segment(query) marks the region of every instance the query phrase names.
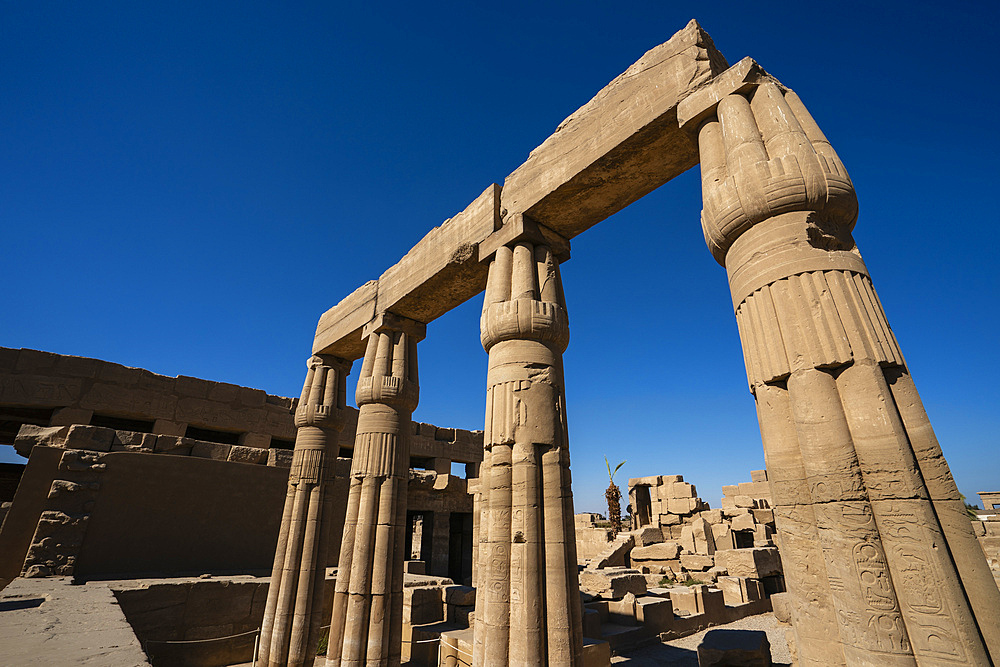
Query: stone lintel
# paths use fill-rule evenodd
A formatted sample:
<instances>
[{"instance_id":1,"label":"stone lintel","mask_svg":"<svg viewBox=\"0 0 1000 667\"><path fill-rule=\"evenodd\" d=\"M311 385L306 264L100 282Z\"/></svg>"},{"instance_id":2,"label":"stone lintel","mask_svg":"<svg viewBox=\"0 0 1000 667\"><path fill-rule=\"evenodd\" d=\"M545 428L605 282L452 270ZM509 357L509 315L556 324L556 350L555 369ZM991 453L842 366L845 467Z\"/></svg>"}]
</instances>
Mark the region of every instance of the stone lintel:
<instances>
[{"instance_id":1,"label":"stone lintel","mask_svg":"<svg viewBox=\"0 0 1000 667\"><path fill-rule=\"evenodd\" d=\"M313 346L313 354L330 354L351 360L363 357L366 346L361 331L378 313L387 311L420 322L430 322L479 293L485 288L488 268L478 261L477 245L500 227L500 185L492 184L463 211L429 232L398 262L383 273L378 280L370 281L321 316Z\"/></svg>"},{"instance_id":2,"label":"stone lintel","mask_svg":"<svg viewBox=\"0 0 1000 667\"><path fill-rule=\"evenodd\" d=\"M566 120L507 177L502 188L494 183L462 212L434 229L377 280L364 285L320 317L312 351L354 360L364 356L363 327L379 312L388 311L426 324L480 293L485 288L488 266L479 260L489 254L478 246L502 227L502 220L517 220L520 213L567 241L699 163L696 141L678 126L678 104L728 68L725 59L695 20L664 43L653 48Z\"/></svg>"},{"instance_id":3,"label":"stone lintel","mask_svg":"<svg viewBox=\"0 0 1000 667\"><path fill-rule=\"evenodd\" d=\"M498 248L517 241L526 241L536 244L544 244L549 246L560 263L567 261L570 257L570 241L556 232L520 213L508 216L501 228L497 230L479 244L479 258L481 262L488 261L492 258Z\"/></svg>"},{"instance_id":4,"label":"stone lintel","mask_svg":"<svg viewBox=\"0 0 1000 667\"><path fill-rule=\"evenodd\" d=\"M419 341L426 337L426 324L388 312L381 312L374 319L363 327L362 338L366 340L373 333L379 333L387 331L405 333Z\"/></svg>"},{"instance_id":5,"label":"stone lintel","mask_svg":"<svg viewBox=\"0 0 1000 667\"><path fill-rule=\"evenodd\" d=\"M505 179L501 207L508 213L524 212L569 240L699 163L696 143L677 124L677 104L728 67L723 55L716 49L710 36L694 20L664 43L653 48L559 125L555 132L530 154L527 160Z\"/></svg>"},{"instance_id":6,"label":"stone lintel","mask_svg":"<svg viewBox=\"0 0 1000 667\"><path fill-rule=\"evenodd\" d=\"M322 315L319 321L313 346L313 354L327 354L351 360L363 357L365 348L361 335L364 326L375 317L378 281L368 281L345 298L338 304Z\"/></svg>"},{"instance_id":7,"label":"stone lintel","mask_svg":"<svg viewBox=\"0 0 1000 667\"><path fill-rule=\"evenodd\" d=\"M763 82L773 82L784 91L788 89L762 68L753 58L746 57L717 76L707 85L696 91L679 103L677 109L677 118L680 128L694 134L698 132L702 122L713 115L719 102L728 95L742 93Z\"/></svg>"}]
</instances>

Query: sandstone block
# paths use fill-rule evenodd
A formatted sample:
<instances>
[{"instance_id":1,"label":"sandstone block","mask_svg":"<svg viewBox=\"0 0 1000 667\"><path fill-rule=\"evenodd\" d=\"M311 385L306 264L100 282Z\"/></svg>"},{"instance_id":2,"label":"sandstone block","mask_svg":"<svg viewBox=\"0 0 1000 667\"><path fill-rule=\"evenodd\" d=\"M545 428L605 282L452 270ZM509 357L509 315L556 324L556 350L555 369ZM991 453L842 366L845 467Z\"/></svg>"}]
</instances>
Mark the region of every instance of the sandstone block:
<instances>
[{"instance_id":1,"label":"sandstone block","mask_svg":"<svg viewBox=\"0 0 1000 667\"><path fill-rule=\"evenodd\" d=\"M739 495L739 489L738 485L724 485L722 488L724 497L731 497Z\"/></svg>"},{"instance_id":2,"label":"sandstone block","mask_svg":"<svg viewBox=\"0 0 1000 667\"><path fill-rule=\"evenodd\" d=\"M766 470L757 470L755 471L751 471L751 480L754 482L767 482L768 478Z\"/></svg>"},{"instance_id":3,"label":"sandstone block","mask_svg":"<svg viewBox=\"0 0 1000 667\"><path fill-rule=\"evenodd\" d=\"M789 624L792 622L792 618L791 593L785 592L773 594L769 598L771 602L774 615L779 622Z\"/></svg>"},{"instance_id":4,"label":"sandstone block","mask_svg":"<svg viewBox=\"0 0 1000 667\"><path fill-rule=\"evenodd\" d=\"M66 428L63 438L62 446L68 449L80 449L105 452L110 451L115 438L115 433L114 429L80 425L72 425Z\"/></svg>"},{"instance_id":5,"label":"sandstone block","mask_svg":"<svg viewBox=\"0 0 1000 667\"><path fill-rule=\"evenodd\" d=\"M404 587L403 592L404 620L414 625L442 621L444 617L443 588L436 586L427 586L425 587Z\"/></svg>"},{"instance_id":6,"label":"sandstone block","mask_svg":"<svg viewBox=\"0 0 1000 667\"><path fill-rule=\"evenodd\" d=\"M705 571L715 566L715 561L714 556L697 554L682 554L680 557L681 566L685 569L691 571Z\"/></svg>"},{"instance_id":7,"label":"sandstone block","mask_svg":"<svg viewBox=\"0 0 1000 667\"><path fill-rule=\"evenodd\" d=\"M700 584L689 586L676 586L669 589L671 599L675 612L684 615L706 614L711 622L716 622L722 619L725 607L723 596L721 591Z\"/></svg>"},{"instance_id":8,"label":"sandstone block","mask_svg":"<svg viewBox=\"0 0 1000 667\"><path fill-rule=\"evenodd\" d=\"M664 598L656 596L643 596L636 599L634 605L635 618L643 627L656 633L666 632L672 629L674 620L673 605L669 598Z\"/></svg>"},{"instance_id":9,"label":"sandstone block","mask_svg":"<svg viewBox=\"0 0 1000 667\"><path fill-rule=\"evenodd\" d=\"M268 450L254 447L244 446L232 446L227 457L227 461L252 464L259 464L266 463L268 456Z\"/></svg>"},{"instance_id":10,"label":"sandstone block","mask_svg":"<svg viewBox=\"0 0 1000 667\"><path fill-rule=\"evenodd\" d=\"M426 565L425 561L419 560L408 560L404 562L404 573L423 575L426 574Z\"/></svg>"},{"instance_id":11,"label":"sandstone block","mask_svg":"<svg viewBox=\"0 0 1000 667\"><path fill-rule=\"evenodd\" d=\"M765 594L762 583L757 579L729 576L720 576L717 581L717 586L723 593L726 605L736 606L763 599Z\"/></svg>"},{"instance_id":12,"label":"sandstone block","mask_svg":"<svg viewBox=\"0 0 1000 667\"><path fill-rule=\"evenodd\" d=\"M774 524L774 513L772 509L753 509L752 513L756 522L759 524Z\"/></svg>"},{"instance_id":13,"label":"sandstone block","mask_svg":"<svg viewBox=\"0 0 1000 667\"><path fill-rule=\"evenodd\" d=\"M646 590L646 579L638 570L621 568L608 568L599 570L587 568L580 572L580 587L581 591L605 598L619 599L630 593L634 595L643 595Z\"/></svg>"},{"instance_id":14,"label":"sandstone block","mask_svg":"<svg viewBox=\"0 0 1000 667\"><path fill-rule=\"evenodd\" d=\"M716 551L716 547L714 539L713 527L705 519L698 517L691 522L691 530L695 553L710 555Z\"/></svg>"},{"instance_id":15,"label":"sandstone block","mask_svg":"<svg viewBox=\"0 0 1000 667\"><path fill-rule=\"evenodd\" d=\"M698 509L699 505L697 498L691 497L685 497L681 498L670 498L668 502L668 508L670 513L680 515L686 515L690 514Z\"/></svg>"},{"instance_id":16,"label":"sandstone block","mask_svg":"<svg viewBox=\"0 0 1000 667\"><path fill-rule=\"evenodd\" d=\"M662 542L663 538L662 531L657 527L648 526L634 531L635 546L641 547Z\"/></svg>"},{"instance_id":17,"label":"sandstone block","mask_svg":"<svg viewBox=\"0 0 1000 667\"><path fill-rule=\"evenodd\" d=\"M675 514L666 513L658 514L659 520L658 522L660 526L672 526L681 524L683 520L679 515Z\"/></svg>"},{"instance_id":18,"label":"sandstone block","mask_svg":"<svg viewBox=\"0 0 1000 667\"><path fill-rule=\"evenodd\" d=\"M198 457L207 458L224 461L228 459L231 450L233 446L219 443L215 443L200 441L194 441L192 448L191 455Z\"/></svg>"},{"instance_id":19,"label":"sandstone block","mask_svg":"<svg viewBox=\"0 0 1000 667\"><path fill-rule=\"evenodd\" d=\"M77 408L66 407L54 410L49 424L53 426L78 424L85 425L89 424L94 411Z\"/></svg>"},{"instance_id":20,"label":"sandstone block","mask_svg":"<svg viewBox=\"0 0 1000 667\"><path fill-rule=\"evenodd\" d=\"M468 606L475 605L476 589L472 587L459 585L453 585L444 587L444 598L447 605Z\"/></svg>"},{"instance_id":21,"label":"sandstone block","mask_svg":"<svg viewBox=\"0 0 1000 667\"><path fill-rule=\"evenodd\" d=\"M663 561L677 559L681 552L681 545L673 541L667 541L633 548L630 556L633 561Z\"/></svg>"},{"instance_id":22,"label":"sandstone block","mask_svg":"<svg viewBox=\"0 0 1000 667\"><path fill-rule=\"evenodd\" d=\"M703 519L710 524L719 524L723 522L723 514L721 509L706 509L699 512L699 517Z\"/></svg>"},{"instance_id":23,"label":"sandstone block","mask_svg":"<svg viewBox=\"0 0 1000 667\"><path fill-rule=\"evenodd\" d=\"M601 623L600 613L597 609L583 608L583 633L584 637L601 637L600 625Z\"/></svg>"},{"instance_id":24,"label":"sandstone block","mask_svg":"<svg viewBox=\"0 0 1000 667\"><path fill-rule=\"evenodd\" d=\"M716 552L717 564L726 568L731 576L760 579L769 576L778 575L782 573L780 558L776 547L756 547L747 549L736 549Z\"/></svg>"},{"instance_id":25,"label":"sandstone block","mask_svg":"<svg viewBox=\"0 0 1000 667\"><path fill-rule=\"evenodd\" d=\"M736 507L741 508L754 508L755 504L754 499L750 496L741 494L733 497L733 501Z\"/></svg>"},{"instance_id":26,"label":"sandstone block","mask_svg":"<svg viewBox=\"0 0 1000 667\"><path fill-rule=\"evenodd\" d=\"M752 514L742 514L733 518L731 524L731 529L735 531L746 530L754 530L756 523Z\"/></svg>"},{"instance_id":27,"label":"sandstone block","mask_svg":"<svg viewBox=\"0 0 1000 667\"><path fill-rule=\"evenodd\" d=\"M28 457L32 448L37 445L44 446L62 446L66 426L46 427L27 424L23 424L20 428L14 442L15 449L21 456Z\"/></svg>"},{"instance_id":28,"label":"sandstone block","mask_svg":"<svg viewBox=\"0 0 1000 667\"><path fill-rule=\"evenodd\" d=\"M696 497L696 488L692 484L684 482L672 482L669 486L669 498L675 498L692 499Z\"/></svg>"},{"instance_id":29,"label":"sandstone block","mask_svg":"<svg viewBox=\"0 0 1000 667\"><path fill-rule=\"evenodd\" d=\"M157 436L153 434L116 430L114 440L112 446L111 451L146 451L151 452L155 451L155 446L157 442Z\"/></svg>"},{"instance_id":30,"label":"sandstone block","mask_svg":"<svg viewBox=\"0 0 1000 667\"><path fill-rule=\"evenodd\" d=\"M697 649L699 667L719 667L724 666L747 667L768 667L772 664L770 648L766 633L762 631L715 629L708 631Z\"/></svg>"}]
</instances>

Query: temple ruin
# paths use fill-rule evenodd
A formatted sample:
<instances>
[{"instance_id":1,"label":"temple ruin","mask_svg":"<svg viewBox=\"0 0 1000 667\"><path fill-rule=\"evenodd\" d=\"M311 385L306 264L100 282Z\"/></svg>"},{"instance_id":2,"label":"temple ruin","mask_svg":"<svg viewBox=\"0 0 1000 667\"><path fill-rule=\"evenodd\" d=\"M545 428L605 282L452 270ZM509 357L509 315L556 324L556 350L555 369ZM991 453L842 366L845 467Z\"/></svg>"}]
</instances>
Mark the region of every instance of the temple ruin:
<instances>
[{"instance_id":1,"label":"temple ruin","mask_svg":"<svg viewBox=\"0 0 1000 667\"><path fill-rule=\"evenodd\" d=\"M109 481L155 458L136 450L164 451L264 465L282 457L290 468L277 493L283 500L269 565L257 664L275 667L311 664L328 625L327 667L412 664L511 665L606 665L628 633L605 634L600 624L629 618L651 637L667 638L771 608L788 623L798 665L987 665L1000 663L1000 593L854 238L859 205L847 170L798 95L748 57L731 66L695 21L651 51L564 121L502 184L491 184L467 208L431 231L398 262L326 311L319 320L301 396L295 404L243 389L204 388L188 396L188 379L173 378L177 399L162 405L147 376L105 383L99 374L65 383L68 393L18 430L17 442L53 470L23 560L4 564L4 577L54 572L80 576L107 559L87 555ZM569 258L573 238L699 163L703 198L701 224L710 254L726 271L767 467L725 492L721 508L713 510L679 474L631 479L628 491L636 526L609 541L594 519L574 514L562 356L570 341L570 324L559 268ZM481 343L488 356L484 432L425 442L410 417L420 398L416 357L428 323L482 292ZM469 564L413 572L413 458L421 458L470 464ZM230 443L212 442L212 395L225 396L235 424L254 423ZM148 429L101 415L100 401L128 403ZM0 532L31 532L16 500ZM360 358L356 411L346 406L345 379ZM451 579L424 586L411 577L437 574ZM293 439L290 460L272 446ZM338 456L352 449L349 470Z\"/></svg>"}]
</instances>

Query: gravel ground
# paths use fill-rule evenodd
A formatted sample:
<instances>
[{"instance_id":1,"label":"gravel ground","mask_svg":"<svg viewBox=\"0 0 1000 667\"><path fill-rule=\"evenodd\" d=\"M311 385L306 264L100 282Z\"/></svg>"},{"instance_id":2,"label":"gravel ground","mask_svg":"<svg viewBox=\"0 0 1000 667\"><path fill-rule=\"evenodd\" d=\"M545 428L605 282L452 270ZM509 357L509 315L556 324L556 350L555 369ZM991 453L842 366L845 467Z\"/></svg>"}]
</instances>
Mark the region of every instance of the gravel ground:
<instances>
[{"instance_id":1,"label":"gravel ground","mask_svg":"<svg viewBox=\"0 0 1000 667\"><path fill-rule=\"evenodd\" d=\"M787 626L780 626L772 613L768 613L742 619L729 624L717 626L686 637L661 643L624 651L621 655L612 656L612 664L633 667L649 667L667 665L678 667L698 667L697 648L707 631L717 629L762 630L766 632L770 643L773 663L777 667L790 664L791 658L785 636Z\"/></svg>"}]
</instances>

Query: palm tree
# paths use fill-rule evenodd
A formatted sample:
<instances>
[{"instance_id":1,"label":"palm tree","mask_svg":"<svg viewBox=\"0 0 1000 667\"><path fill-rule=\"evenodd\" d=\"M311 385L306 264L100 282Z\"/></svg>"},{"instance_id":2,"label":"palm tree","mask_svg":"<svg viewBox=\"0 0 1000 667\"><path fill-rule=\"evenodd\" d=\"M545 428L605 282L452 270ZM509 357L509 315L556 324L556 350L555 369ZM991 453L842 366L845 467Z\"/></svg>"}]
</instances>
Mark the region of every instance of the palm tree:
<instances>
[{"instance_id":1,"label":"palm tree","mask_svg":"<svg viewBox=\"0 0 1000 667\"><path fill-rule=\"evenodd\" d=\"M605 458L609 479L609 486L605 493L606 498L608 502L608 517L615 537L622 530L621 516L621 509L620 505L621 493L618 487L614 482L614 476L626 462L624 460L617 465L613 471L606 456Z\"/></svg>"}]
</instances>

